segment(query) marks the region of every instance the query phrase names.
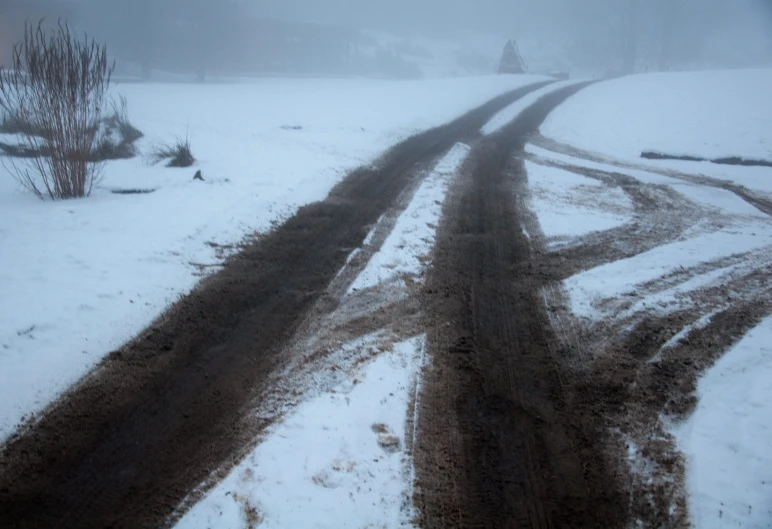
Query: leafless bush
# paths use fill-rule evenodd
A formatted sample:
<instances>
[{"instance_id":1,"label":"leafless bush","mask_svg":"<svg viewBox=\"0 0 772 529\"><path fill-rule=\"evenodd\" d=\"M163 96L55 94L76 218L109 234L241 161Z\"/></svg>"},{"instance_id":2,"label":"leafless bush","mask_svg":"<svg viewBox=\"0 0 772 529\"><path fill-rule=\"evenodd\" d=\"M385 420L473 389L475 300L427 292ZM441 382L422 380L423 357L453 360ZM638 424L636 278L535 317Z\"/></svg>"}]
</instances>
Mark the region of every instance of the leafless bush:
<instances>
[{"instance_id":1,"label":"leafless bush","mask_svg":"<svg viewBox=\"0 0 772 529\"><path fill-rule=\"evenodd\" d=\"M27 23L23 41L13 47L11 66L7 69L0 69L0 106L10 122L18 127L22 141L20 148L28 152L46 153L45 155L20 158L9 157L5 161L15 178L25 187L42 199L64 199L88 196L101 174L102 164L91 162L92 152L102 139L104 130L100 123L114 65L108 62L106 48L85 36L82 40L74 40L68 27L60 22L55 29L45 30L42 21L35 27Z\"/></svg>"},{"instance_id":2,"label":"leafless bush","mask_svg":"<svg viewBox=\"0 0 772 529\"><path fill-rule=\"evenodd\" d=\"M153 164L157 164L168 159L167 167L190 167L195 163L195 159L192 153L190 142L188 138L183 139L178 139L173 145L163 144L156 146L150 155L150 159Z\"/></svg>"},{"instance_id":3,"label":"leafless bush","mask_svg":"<svg viewBox=\"0 0 772 529\"><path fill-rule=\"evenodd\" d=\"M6 111L0 108L0 133L7 134L16 134L21 133L22 130L20 124Z\"/></svg>"},{"instance_id":4,"label":"leafless bush","mask_svg":"<svg viewBox=\"0 0 772 529\"><path fill-rule=\"evenodd\" d=\"M91 162L99 162L110 160L131 158L138 153L134 143L145 135L130 122L128 115L128 105L125 97L121 96L118 102L112 101L112 113L104 118L99 124L102 128L99 139L91 155Z\"/></svg>"},{"instance_id":5,"label":"leafless bush","mask_svg":"<svg viewBox=\"0 0 772 529\"><path fill-rule=\"evenodd\" d=\"M131 144L145 135L130 122L128 115L128 106L126 98L121 95L118 102L113 101L112 106L113 114L105 120L109 126L116 127L122 140Z\"/></svg>"}]
</instances>

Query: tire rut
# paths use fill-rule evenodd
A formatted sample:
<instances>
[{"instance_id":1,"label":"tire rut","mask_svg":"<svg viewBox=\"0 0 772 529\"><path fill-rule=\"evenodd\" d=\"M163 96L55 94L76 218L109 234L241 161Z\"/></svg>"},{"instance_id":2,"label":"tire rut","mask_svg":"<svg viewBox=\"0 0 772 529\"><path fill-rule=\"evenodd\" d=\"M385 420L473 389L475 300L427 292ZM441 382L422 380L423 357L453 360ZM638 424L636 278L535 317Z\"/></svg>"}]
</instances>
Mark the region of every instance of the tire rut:
<instances>
[{"instance_id":1,"label":"tire rut","mask_svg":"<svg viewBox=\"0 0 772 529\"><path fill-rule=\"evenodd\" d=\"M772 216L772 197L767 193L753 191L743 186L728 181L701 175L687 173L680 171L655 167L649 165L627 162L571 146L546 137L540 134L535 134L530 140L534 145L553 152L593 162L614 166L621 168L640 170L676 179L695 184L726 190L734 194L763 213Z\"/></svg>"},{"instance_id":2,"label":"tire rut","mask_svg":"<svg viewBox=\"0 0 772 529\"><path fill-rule=\"evenodd\" d=\"M643 183L625 174L587 168L546 159L529 153L525 156L530 162L567 171L597 180L608 186L621 188L633 205L633 217L631 221L617 228L592 233L571 239L567 245L542 256L540 262L545 274L550 274L553 280L562 280L582 271L622 259L633 257L657 247L677 240L690 230L694 230L699 225L700 232L705 233L720 230L731 221L717 211L697 204L669 186ZM529 226L529 232L536 233L540 231L537 226Z\"/></svg>"},{"instance_id":3,"label":"tire rut","mask_svg":"<svg viewBox=\"0 0 772 529\"><path fill-rule=\"evenodd\" d=\"M332 191L325 201L301 208L296 215L272 232L251 243L225 264L224 269L203 282L193 293L176 304L153 325L125 347L112 353L98 368L43 413L41 419L8 440L0 450L0 526L11 528L145 528L168 526L180 512L174 512L186 496L253 439L269 423L250 417L252 400L269 377L280 367L280 351L344 264L350 249L360 246L368 230L419 173L458 141L471 141L479 136L479 129L494 114L522 96L547 83L537 83L500 96L451 123L418 135L396 146L372 166L354 171Z\"/></svg>"},{"instance_id":4,"label":"tire rut","mask_svg":"<svg viewBox=\"0 0 772 529\"><path fill-rule=\"evenodd\" d=\"M571 86L543 97L502 131L477 143L460 178L450 190L426 287L426 303L430 321L427 347L433 366L425 375L420 404L418 436L415 447L417 474L415 500L420 513L418 521L423 528L513 528L618 527L625 521L626 499L618 490L615 477L605 463L605 455L594 437L597 425L592 418L567 413L570 399L552 350L554 339L541 292L544 280L533 262L530 244L521 227L520 199L510 191L513 178L520 194L525 192L524 148L526 136L536 130L552 109L584 86Z\"/></svg>"}]
</instances>

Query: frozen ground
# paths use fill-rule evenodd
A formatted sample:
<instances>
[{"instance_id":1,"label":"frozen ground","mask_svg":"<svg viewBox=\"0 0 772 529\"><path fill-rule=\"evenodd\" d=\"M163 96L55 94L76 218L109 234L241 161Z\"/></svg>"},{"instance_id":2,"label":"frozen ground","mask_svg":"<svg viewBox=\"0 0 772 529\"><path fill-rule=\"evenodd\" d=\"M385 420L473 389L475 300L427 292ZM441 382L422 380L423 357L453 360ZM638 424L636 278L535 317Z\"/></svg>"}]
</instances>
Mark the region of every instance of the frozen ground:
<instances>
[{"instance_id":1,"label":"frozen ground","mask_svg":"<svg viewBox=\"0 0 772 529\"><path fill-rule=\"evenodd\" d=\"M526 169L528 173L532 207L539 217L541 228L547 240L556 242L620 226L629 220L633 206L628 197L618 189L608 187L595 180L567 171L550 167L539 167L531 162L526 162Z\"/></svg>"},{"instance_id":2,"label":"frozen ground","mask_svg":"<svg viewBox=\"0 0 772 529\"><path fill-rule=\"evenodd\" d=\"M641 317L663 318L659 331L673 334L650 361L658 362L670 355L670 349L689 342L692 332L709 326L716 315L734 305L752 301L769 305L768 274L772 267L772 221L727 191L713 188L669 183L677 191L705 209L705 217L683 232L675 241L659 245L634 256L613 261L579 272L563 281L572 313L591 328L603 329L604 341L615 339L607 334L630 331L629 322L640 321ZM768 318L709 368L699 383L697 409L685 422L672 426L664 414L663 427L673 432L678 448L686 457L686 482L689 513L695 529L734 527L760 529L770 527L772 520L769 500L772 483L772 449L769 424L772 417L772 321ZM528 162L532 206L538 217L547 242L558 241L547 248L577 245L589 234L647 221L629 210L629 218L622 214L630 205L624 196L614 201L614 189L584 182L582 175ZM686 310L693 314L687 322L672 328L668 318ZM651 463L638 461L637 455L631 461L632 468L649 467ZM623 246L631 243L622 239L609 243ZM655 175L651 180L663 185Z\"/></svg>"},{"instance_id":3,"label":"frozen ground","mask_svg":"<svg viewBox=\"0 0 772 529\"><path fill-rule=\"evenodd\" d=\"M469 151L469 146L459 143L454 146L432 173L425 178L407 209L398 219L396 224L380 250L368 262L366 267L352 284L348 292L373 288L404 276L419 277L427 265L425 258L433 247L435 230L440 221L441 211L449 178L455 173Z\"/></svg>"},{"instance_id":4,"label":"frozen ground","mask_svg":"<svg viewBox=\"0 0 772 529\"><path fill-rule=\"evenodd\" d=\"M239 84L123 84L115 90L127 97L132 122L147 135L139 143L145 156L153 145L189 135L197 165L184 170L148 165L143 158L108 163L103 183L89 199L45 204L17 189L15 182L0 168L0 379L0 439L4 438L94 366L105 355L136 334L219 263L245 235L266 230L307 202L322 199L345 172L374 158L387 147L417 131L441 124L499 94L537 79L532 77L486 77L418 81L269 79ZM116 195L113 189L154 189L152 194ZM202 169L205 183L191 180L196 169Z\"/></svg>"},{"instance_id":5,"label":"frozen ground","mask_svg":"<svg viewBox=\"0 0 772 529\"><path fill-rule=\"evenodd\" d=\"M0 389L0 439L80 377L104 355L134 335L220 262L246 234L265 230L304 203L322 198L347 170L365 162L408 134L443 122L505 90L537 78L488 78L433 81L356 81L268 80L255 83L212 85L123 85L134 123L147 134L141 148L188 133L200 162L189 171L151 167L138 160L109 163L104 184L91 199L43 204L15 190L9 178L0 179ZM411 321L410 288L422 278L448 180L457 170L468 149L458 145L425 180L379 247L359 249L375 253L349 285L329 328L344 334L364 321L382 322L389 328L340 345L331 354L350 359L324 385L302 394L248 456L179 522L181 527L396 527L409 524L411 517L410 411L422 361L422 330ZM589 266L565 278L566 307L589 332L606 330L603 340L624 335L647 314L673 331L653 357L635 365L642 384L646 373L732 304L768 302L772 264L772 220L733 191L645 171L647 165L713 176L722 168L708 164L658 162L631 169L528 146L530 204L539 221L549 255L590 247ZM738 155L770 158L772 141L767 102L758 95L772 80L766 71L641 75L592 86L558 109L541 130L546 136L618 161L637 162L643 148L714 156ZM769 355L769 318L728 351L699 382L697 411L674 428L664 419L686 457L688 502L695 528L769 527L772 522L768 500L772 457L767 434L772 398ZM730 168L723 177L764 191L770 179L756 168ZM156 189L145 195L113 195L113 188ZM642 457L646 437L631 439L634 459ZM190 180L198 167L204 172L205 183ZM666 318L686 311L690 320Z\"/></svg>"},{"instance_id":6,"label":"frozen ground","mask_svg":"<svg viewBox=\"0 0 772 529\"><path fill-rule=\"evenodd\" d=\"M494 133L511 122L524 110L546 95L566 87L583 82L570 80L555 82L541 88L525 96L496 114L490 121L483 126L481 132L486 135Z\"/></svg>"}]
</instances>

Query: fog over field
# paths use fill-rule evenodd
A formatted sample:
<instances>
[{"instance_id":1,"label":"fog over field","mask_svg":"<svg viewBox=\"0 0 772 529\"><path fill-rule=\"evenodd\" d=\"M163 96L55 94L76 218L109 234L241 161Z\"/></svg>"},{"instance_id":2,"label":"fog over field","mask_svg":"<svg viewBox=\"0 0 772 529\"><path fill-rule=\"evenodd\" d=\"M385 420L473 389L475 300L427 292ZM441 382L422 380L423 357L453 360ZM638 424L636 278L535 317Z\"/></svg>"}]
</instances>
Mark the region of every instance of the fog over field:
<instances>
[{"instance_id":1,"label":"fog over field","mask_svg":"<svg viewBox=\"0 0 772 529\"><path fill-rule=\"evenodd\" d=\"M156 70L196 75L202 79L214 74L284 73L408 77L459 75L492 73L507 39L516 38L529 72L563 71L576 75L598 77L622 73L766 66L772 63L772 2L768 0L583 0L482 0L478 1L418 0L368 1L352 0L78 0L41 1L3 0L0 6L26 10L23 16L35 20L38 14L54 21L59 16L107 43L122 69L149 77Z\"/></svg>"}]
</instances>

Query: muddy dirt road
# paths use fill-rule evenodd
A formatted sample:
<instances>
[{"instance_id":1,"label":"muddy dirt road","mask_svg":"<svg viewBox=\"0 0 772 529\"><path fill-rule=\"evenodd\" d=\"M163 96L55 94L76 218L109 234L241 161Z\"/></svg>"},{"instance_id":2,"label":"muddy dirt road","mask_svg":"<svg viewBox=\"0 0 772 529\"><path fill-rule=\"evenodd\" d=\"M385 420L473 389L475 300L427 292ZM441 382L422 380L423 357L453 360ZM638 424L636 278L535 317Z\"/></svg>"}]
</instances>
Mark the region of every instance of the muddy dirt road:
<instances>
[{"instance_id":1,"label":"muddy dirt road","mask_svg":"<svg viewBox=\"0 0 772 529\"><path fill-rule=\"evenodd\" d=\"M622 498L604 466L603 455L590 436L593 429L592 418L569 415L566 390L551 350L554 340L540 291L544 281L535 265L530 242L521 227L525 210L517 200L522 200L525 181L522 152L527 134L537 130L549 111L580 88L572 87L546 96L505 129L477 144L446 204L445 220L438 236L434 266L427 283L429 312L434 320L429 339L433 368L426 378L420 406L416 459L419 472L417 501L423 528L477 527L504 528L618 527L624 519Z\"/></svg>"},{"instance_id":2,"label":"muddy dirt road","mask_svg":"<svg viewBox=\"0 0 772 529\"><path fill-rule=\"evenodd\" d=\"M498 111L542 84L505 94L447 125L405 140L372 165L350 173L323 202L309 205L272 232L248 243L216 273L127 346L112 353L98 369L0 448L0 528L154 528L171 526L208 485L234 465L282 412L305 374L340 368L329 345L389 327L402 340L426 334L428 363L408 417L415 436L404 441L417 471L413 500L419 528L552 528L689 527L683 484L683 463L660 420L663 413L682 418L693 408L696 376L772 310L772 259L767 248L680 270L641 285L626 298L601 300L611 317L588 326L569 312L562 280L605 263L634 256L682 238L689 232L718 230L733 220L691 200L671 186L643 182L625 173L625 165L599 170L575 165L525 153L526 139L546 143L536 132L548 113L583 86L564 87L545 95L500 131L482 138L478 130ZM458 142L470 153L452 183L444 204L432 261L423 284L414 281L390 300L388 284L340 300L387 235L425 173ZM589 177L622 192L632 203L631 221L613 229L586 235L551 249L529 204L525 160ZM741 264L730 283L706 286L681 296L682 308L664 315L631 309L648 293L664 291L699 274ZM708 313L716 316L661 355L665 343ZM720 185L766 213L771 209L765 198ZM648 471L636 476L628 462L630 450L637 450ZM679 173L675 179L718 188L719 183ZM373 225L375 243L362 244ZM301 351L312 337L318 349Z\"/></svg>"},{"instance_id":3,"label":"muddy dirt road","mask_svg":"<svg viewBox=\"0 0 772 529\"><path fill-rule=\"evenodd\" d=\"M375 165L352 172L323 202L307 206L270 234L246 246L225 268L170 310L161 320L121 350L116 351L93 373L46 412L42 419L8 441L0 453L0 528L156 528L170 523L170 516L189 493L266 426L249 419L249 405L266 376L277 367L279 353L305 314L344 264L351 249L360 246L369 228L416 176L458 141L471 141L478 137L480 128L495 112L542 85L538 84L503 95L447 125L413 137L390 150Z\"/></svg>"},{"instance_id":4,"label":"muddy dirt road","mask_svg":"<svg viewBox=\"0 0 772 529\"><path fill-rule=\"evenodd\" d=\"M608 320L588 327L567 309L562 280L605 263L628 258L688 236L689 229L711 233L734 221L668 186L645 183L626 174L565 165L525 154L524 145L552 109L579 87L557 91L541 99L500 132L477 142L447 197L424 297L431 367L424 373L414 454L417 470L415 501L423 528L592 528L639 527L690 528L683 483L684 463L660 417L684 419L694 407L696 380L701 372L771 311L771 266L768 249L729 258L748 267L728 284L710 285L691 292L678 311L629 310L636 300L605 300L612 309ZM576 238L565 246L549 248L529 204L525 159L569 171L618 189L630 199L634 214L624 226ZM662 291L705 272L698 267L640 286L640 290ZM713 313L710 324L694 330L660 354L668 340ZM716 183L682 174L679 179L713 188ZM729 265L724 261L702 265L705 270Z\"/></svg>"}]
</instances>

